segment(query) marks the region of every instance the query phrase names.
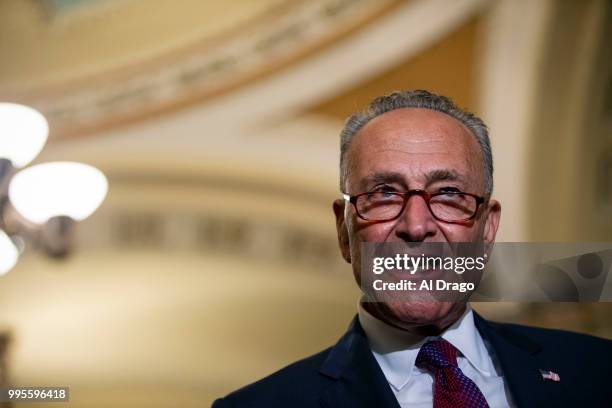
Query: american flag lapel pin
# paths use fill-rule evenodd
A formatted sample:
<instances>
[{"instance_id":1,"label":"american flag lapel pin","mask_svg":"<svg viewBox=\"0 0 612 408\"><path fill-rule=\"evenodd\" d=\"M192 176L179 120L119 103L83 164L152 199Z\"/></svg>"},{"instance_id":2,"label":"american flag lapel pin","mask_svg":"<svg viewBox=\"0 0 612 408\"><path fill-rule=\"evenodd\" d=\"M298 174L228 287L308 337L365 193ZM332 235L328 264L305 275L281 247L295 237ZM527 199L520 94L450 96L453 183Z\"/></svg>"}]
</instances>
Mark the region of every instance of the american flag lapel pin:
<instances>
[{"instance_id":1,"label":"american flag lapel pin","mask_svg":"<svg viewBox=\"0 0 612 408\"><path fill-rule=\"evenodd\" d=\"M540 373L542 376L543 380L548 381L560 382L560 376L556 373L552 371L548 370L544 370L540 369Z\"/></svg>"}]
</instances>

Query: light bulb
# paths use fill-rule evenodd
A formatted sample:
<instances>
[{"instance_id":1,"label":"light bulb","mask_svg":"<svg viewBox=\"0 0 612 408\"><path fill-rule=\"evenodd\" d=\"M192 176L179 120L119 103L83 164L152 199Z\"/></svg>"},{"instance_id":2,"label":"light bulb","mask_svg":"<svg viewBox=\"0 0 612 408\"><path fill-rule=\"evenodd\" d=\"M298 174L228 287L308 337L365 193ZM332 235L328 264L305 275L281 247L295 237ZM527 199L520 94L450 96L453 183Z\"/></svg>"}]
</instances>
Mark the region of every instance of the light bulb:
<instances>
[{"instance_id":1,"label":"light bulb","mask_svg":"<svg viewBox=\"0 0 612 408\"><path fill-rule=\"evenodd\" d=\"M58 216L68 216L76 221L80 221L86 218L96 210L105 198L108 188L107 180L103 173L94 167L85 164L73 162L50 162L33 166L18 172L12 179L9 186L9 198L14 208L27 219L38 224L43 224L53 217Z\"/></svg>"},{"instance_id":2,"label":"light bulb","mask_svg":"<svg viewBox=\"0 0 612 408\"><path fill-rule=\"evenodd\" d=\"M10 238L0 229L0 275L3 275L13 268L17 261L19 255L19 251Z\"/></svg>"},{"instance_id":3,"label":"light bulb","mask_svg":"<svg viewBox=\"0 0 612 408\"><path fill-rule=\"evenodd\" d=\"M49 130L47 121L43 115L34 109L27 106L11 103L0 103L0 158L5 158L11 161L13 166L17 168L23 167L29 163L39 154L46 142Z\"/></svg>"}]
</instances>

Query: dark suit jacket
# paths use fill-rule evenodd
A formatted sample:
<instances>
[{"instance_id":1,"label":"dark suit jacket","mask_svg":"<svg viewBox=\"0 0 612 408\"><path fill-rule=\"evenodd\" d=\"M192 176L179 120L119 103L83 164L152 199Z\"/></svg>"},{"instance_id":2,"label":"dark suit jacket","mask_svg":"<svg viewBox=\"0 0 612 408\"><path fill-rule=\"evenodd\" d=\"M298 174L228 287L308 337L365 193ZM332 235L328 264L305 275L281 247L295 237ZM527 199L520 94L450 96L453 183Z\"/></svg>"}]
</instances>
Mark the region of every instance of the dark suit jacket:
<instances>
[{"instance_id":1,"label":"dark suit jacket","mask_svg":"<svg viewBox=\"0 0 612 408\"><path fill-rule=\"evenodd\" d=\"M500 364L514 403L519 407L612 407L612 341L575 333L490 322L475 314L475 324L482 337L488 340ZM215 401L212 408L255 408L348 407L352 408L379 407L400 408L383 373L370 350L365 334L356 317L349 329L336 345L317 354L290 365L271 375ZM543 379L539 369L550 370L560 375L560 383Z\"/></svg>"}]
</instances>

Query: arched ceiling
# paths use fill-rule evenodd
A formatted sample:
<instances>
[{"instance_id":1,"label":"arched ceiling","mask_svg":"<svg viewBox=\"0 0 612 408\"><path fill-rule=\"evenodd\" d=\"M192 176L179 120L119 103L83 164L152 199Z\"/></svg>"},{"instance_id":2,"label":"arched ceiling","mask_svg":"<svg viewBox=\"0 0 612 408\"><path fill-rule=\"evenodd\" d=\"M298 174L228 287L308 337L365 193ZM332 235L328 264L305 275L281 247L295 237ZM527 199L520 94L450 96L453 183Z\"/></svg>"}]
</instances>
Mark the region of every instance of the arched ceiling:
<instances>
[{"instance_id":1,"label":"arched ceiling","mask_svg":"<svg viewBox=\"0 0 612 408\"><path fill-rule=\"evenodd\" d=\"M480 40L479 36L482 24L480 16L475 17L451 31L445 36L417 54L407 56L392 66L362 80L356 85L309 109L310 113L328 116L342 121L357 110L362 109L373 99L394 90L417 89L424 89L444 95L451 95L455 103L472 111L478 111L477 90L477 82Z\"/></svg>"},{"instance_id":2,"label":"arched ceiling","mask_svg":"<svg viewBox=\"0 0 612 408\"><path fill-rule=\"evenodd\" d=\"M65 84L106 75L110 72L149 63L156 58L176 53L191 47L200 47L227 40L247 27L262 24L277 16L289 13L298 6L299 2L283 0L240 0L228 2L188 0L178 2L169 0L37 0L33 1L13 1L0 3L1 24L0 29L0 54L3 64L0 74L0 87L10 89L36 89L60 83Z\"/></svg>"},{"instance_id":3,"label":"arched ceiling","mask_svg":"<svg viewBox=\"0 0 612 408\"><path fill-rule=\"evenodd\" d=\"M0 69L0 95L5 99L24 102L39 108L51 121L52 139L89 133L205 100L267 76L325 48L407 2L396 0L381 0L374 2L366 0L278 0L223 2L193 0L179 3L165 0L144 1L132 0L123 2L100 0L76 3L74 12L56 14L48 12L50 2L3 2L0 6L0 58L5 62Z\"/></svg>"}]
</instances>

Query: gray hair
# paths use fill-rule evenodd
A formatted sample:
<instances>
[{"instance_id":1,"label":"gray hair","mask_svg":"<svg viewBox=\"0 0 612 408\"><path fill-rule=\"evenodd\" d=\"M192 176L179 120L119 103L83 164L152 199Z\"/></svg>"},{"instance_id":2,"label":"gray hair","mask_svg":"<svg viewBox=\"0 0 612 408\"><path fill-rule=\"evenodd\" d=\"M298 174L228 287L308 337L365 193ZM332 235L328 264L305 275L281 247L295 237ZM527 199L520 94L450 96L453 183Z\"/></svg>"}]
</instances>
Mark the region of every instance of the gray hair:
<instances>
[{"instance_id":1,"label":"gray hair","mask_svg":"<svg viewBox=\"0 0 612 408\"><path fill-rule=\"evenodd\" d=\"M483 156L485 180L485 192L487 199L491 195L493 188L493 160L487 126L481 119L472 113L457 107L450 98L431 93L424 90L415 90L413 91L397 91L387 95L379 97L373 100L365 111L353 114L347 120L340 134L340 187L343 192L348 172L345 157L353 137L371 120L385 113L402 108L424 108L444 113L456 119L466 126L474 135L480 147Z\"/></svg>"}]
</instances>

